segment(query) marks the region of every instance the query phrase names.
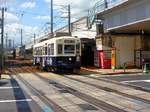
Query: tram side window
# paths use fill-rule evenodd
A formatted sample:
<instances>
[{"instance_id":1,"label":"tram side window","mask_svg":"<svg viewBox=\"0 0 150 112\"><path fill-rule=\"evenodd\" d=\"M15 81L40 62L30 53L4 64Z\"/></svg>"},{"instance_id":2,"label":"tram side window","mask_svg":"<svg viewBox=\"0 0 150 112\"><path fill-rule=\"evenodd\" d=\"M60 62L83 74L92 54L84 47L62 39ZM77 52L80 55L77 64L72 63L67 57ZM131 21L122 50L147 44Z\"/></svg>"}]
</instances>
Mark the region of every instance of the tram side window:
<instances>
[{"instance_id":1,"label":"tram side window","mask_svg":"<svg viewBox=\"0 0 150 112\"><path fill-rule=\"evenodd\" d=\"M45 55L47 55L47 47L45 47Z\"/></svg>"},{"instance_id":2,"label":"tram side window","mask_svg":"<svg viewBox=\"0 0 150 112\"><path fill-rule=\"evenodd\" d=\"M42 55L42 47L39 48L40 50L39 54Z\"/></svg>"},{"instance_id":3,"label":"tram side window","mask_svg":"<svg viewBox=\"0 0 150 112\"><path fill-rule=\"evenodd\" d=\"M40 50L38 46L37 49L37 55L40 55L40 52L39 54Z\"/></svg>"},{"instance_id":4,"label":"tram side window","mask_svg":"<svg viewBox=\"0 0 150 112\"><path fill-rule=\"evenodd\" d=\"M79 54L80 52L80 43L76 44L76 53Z\"/></svg>"},{"instance_id":5,"label":"tram side window","mask_svg":"<svg viewBox=\"0 0 150 112\"><path fill-rule=\"evenodd\" d=\"M35 55L38 55L38 48L35 48Z\"/></svg>"},{"instance_id":6,"label":"tram side window","mask_svg":"<svg viewBox=\"0 0 150 112\"><path fill-rule=\"evenodd\" d=\"M42 47L42 55L45 55L45 47Z\"/></svg>"},{"instance_id":7,"label":"tram side window","mask_svg":"<svg viewBox=\"0 0 150 112\"><path fill-rule=\"evenodd\" d=\"M54 55L54 44L51 44L50 50L50 52L51 50L50 55Z\"/></svg>"},{"instance_id":8,"label":"tram side window","mask_svg":"<svg viewBox=\"0 0 150 112\"><path fill-rule=\"evenodd\" d=\"M58 44L58 48L57 51L58 49L57 53L59 54L62 54L63 52L63 48L62 44Z\"/></svg>"},{"instance_id":9,"label":"tram side window","mask_svg":"<svg viewBox=\"0 0 150 112\"><path fill-rule=\"evenodd\" d=\"M48 45L48 55L50 55L50 49L51 45Z\"/></svg>"}]
</instances>

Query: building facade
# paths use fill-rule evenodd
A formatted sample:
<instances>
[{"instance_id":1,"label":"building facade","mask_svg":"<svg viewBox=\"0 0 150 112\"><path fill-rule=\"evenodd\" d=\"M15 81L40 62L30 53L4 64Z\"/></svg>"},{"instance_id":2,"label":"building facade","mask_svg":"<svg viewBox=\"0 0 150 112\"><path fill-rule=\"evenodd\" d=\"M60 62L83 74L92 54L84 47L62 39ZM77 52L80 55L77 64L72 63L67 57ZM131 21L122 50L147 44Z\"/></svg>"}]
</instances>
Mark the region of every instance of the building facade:
<instances>
[{"instance_id":1,"label":"building facade","mask_svg":"<svg viewBox=\"0 0 150 112\"><path fill-rule=\"evenodd\" d=\"M140 67L145 63L150 63L150 26L149 28L150 20L150 12L149 14L150 6L150 1L148 0L136 1L138 0L118 0L112 1L106 0L102 2L97 4L96 5L95 16L94 14L95 19L89 19L92 21L100 21L97 26L97 33L96 40L97 50L100 51L100 58L103 51L104 59L106 56L106 61L110 61L106 63L111 63L110 58L112 61L111 53L112 49L116 49L115 53L116 53L115 57L116 65L117 68L123 68L124 66L133 67ZM104 64L103 60L99 60L102 61ZM107 52L110 51L109 53Z\"/></svg>"}]
</instances>

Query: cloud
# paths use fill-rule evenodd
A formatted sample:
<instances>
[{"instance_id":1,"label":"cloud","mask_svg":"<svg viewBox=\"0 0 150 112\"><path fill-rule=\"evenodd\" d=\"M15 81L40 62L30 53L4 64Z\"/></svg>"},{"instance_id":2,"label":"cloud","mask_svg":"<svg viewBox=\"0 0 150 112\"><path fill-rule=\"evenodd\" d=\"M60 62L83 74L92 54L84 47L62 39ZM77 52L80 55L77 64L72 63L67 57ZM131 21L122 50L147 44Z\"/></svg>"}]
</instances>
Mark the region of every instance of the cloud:
<instances>
[{"instance_id":1,"label":"cloud","mask_svg":"<svg viewBox=\"0 0 150 112\"><path fill-rule=\"evenodd\" d=\"M20 7L25 9L30 8L30 9L35 7L36 3L37 2L25 2L21 4Z\"/></svg>"},{"instance_id":2,"label":"cloud","mask_svg":"<svg viewBox=\"0 0 150 112\"><path fill-rule=\"evenodd\" d=\"M31 39L28 39L32 37L34 33L35 33L39 30L38 27L35 27L24 25L17 23L13 23L11 24L6 24L5 27L5 33L8 33L10 39L15 39L16 43L19 43L20 41L20 32L22 27L23 31L23 34L24 40L22 41L27 42L31 41Z\"/></svg>"},{"instance_id":3,"label":"cloud","mask_svg":"<svg viewBox=\"0 0 150 112\"><path fill-rule=\"evenodd\" d=\"M15 15L14 14L9 12L5 12L4 19L5 17L5 23L9 24L7 23L11 24L10 23L18 22L19 20L19 18ZM1 19L1 15L0 13L0 17Z\"/></svg>"},{"instance_id":4,"label":"cloud","mask_svg":"<svg viewBox=\"0 0 150 112\"><path fill-rule=\"evenodd\" d=\"M34 19L39 20L50 20L50 16L38 16L34 17Z\"/></svg>"},{"instance_id":5,"label":"cloud","mask_svg":"<svg viewBox=\"0 0 150 112\"><path fill-rule=\"evenodd\" d=\"M5 32L15 34L16 33L21 29L23 29L24 33L27 34L31 34L35 33L38 29L38 27L35 27L24 25L17 23L13 23L11 24L6 24L5 27Z\"/></svg>"},{"instance_id":6,"label":"cloud","mask_svg":"<svg viewBox=\"0 0 150 112\"><path fill-rule=\"evenodd\" d=\"M5 12L5 18L6 18L5 22L8 23L12 23L20 21L19 20L19 18L15 15L11 13L7 12Z\"/></svg>"},{"instance_id":7,"label":"cloud","mask_svg":"<svg viewBox=\"0 0 150 112\"><path fill-rule=\"evenodd\" d=\"M91 8L94 4L96 1L97 0L53 0L53 1L55 5L54 4L54 8L59 6L55 6L56 5L66 5L70 4L71 8L71 12L72 16L73 19L78 18L85 16L87 16L87 9ZM48 3L52 0L43 0L48 4L50 4Z\"/></svg>"},{"instance_id":8,"label":"cloud","mask_svg":"<svg viewBox=\"0 0 150 112\"><path fill-rule=\"evenodd\" d=\"M0 0L0 6L4 6L9 4L10 3L15 2L15 0Z\"/></svg>"}]
</instances>

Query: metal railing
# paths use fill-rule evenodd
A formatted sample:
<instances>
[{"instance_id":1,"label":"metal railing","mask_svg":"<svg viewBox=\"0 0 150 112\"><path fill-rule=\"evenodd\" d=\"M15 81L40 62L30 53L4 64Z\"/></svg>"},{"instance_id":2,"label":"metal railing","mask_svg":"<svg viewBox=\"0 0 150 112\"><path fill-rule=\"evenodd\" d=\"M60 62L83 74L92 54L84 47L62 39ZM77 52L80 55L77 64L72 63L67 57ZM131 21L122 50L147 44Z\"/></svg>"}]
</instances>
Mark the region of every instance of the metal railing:
<instances>
[{"instance_id":1,"label":"metal railing","mask_svg":"<svg viewBox=\"0 0 150 112\"><path fill-rule=\"evenodd\" d=\"M129 0L99 0L94 6L94 7L89 10L88 15L88 24L89 28L91 28L96 18L96 14L99 13L100 13L106 10L114 7L128 1Z\"/></svg>"}]
</instances>

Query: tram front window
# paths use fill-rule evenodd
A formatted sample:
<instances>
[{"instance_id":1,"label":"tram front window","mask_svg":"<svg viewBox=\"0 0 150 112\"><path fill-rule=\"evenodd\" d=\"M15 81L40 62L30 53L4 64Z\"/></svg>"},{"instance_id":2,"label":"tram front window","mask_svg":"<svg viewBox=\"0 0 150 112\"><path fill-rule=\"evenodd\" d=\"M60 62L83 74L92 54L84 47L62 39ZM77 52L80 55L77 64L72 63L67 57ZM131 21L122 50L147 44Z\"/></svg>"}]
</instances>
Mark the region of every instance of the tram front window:
<instances>
[{"instance_id":1,"label":"tram front window","mask_svg":"<svg viewBox=\"0 0 150 112\"><path fill-rule=\"evenodd\" d=\"M64 53L67 54L74 54L75 48L75 46L73 45L64 45Z\"/></svg>"}]
</instances>

